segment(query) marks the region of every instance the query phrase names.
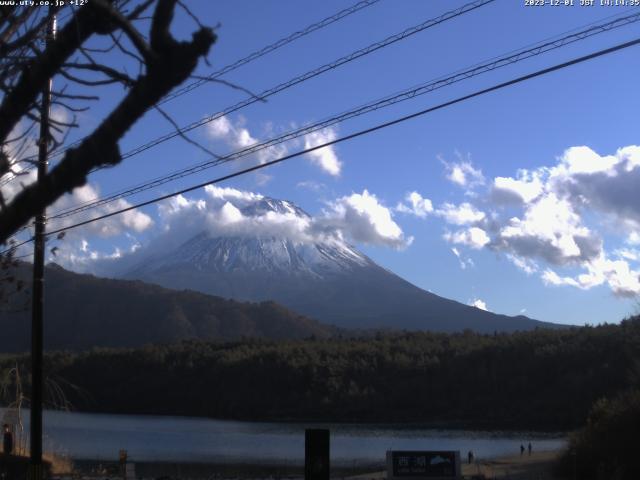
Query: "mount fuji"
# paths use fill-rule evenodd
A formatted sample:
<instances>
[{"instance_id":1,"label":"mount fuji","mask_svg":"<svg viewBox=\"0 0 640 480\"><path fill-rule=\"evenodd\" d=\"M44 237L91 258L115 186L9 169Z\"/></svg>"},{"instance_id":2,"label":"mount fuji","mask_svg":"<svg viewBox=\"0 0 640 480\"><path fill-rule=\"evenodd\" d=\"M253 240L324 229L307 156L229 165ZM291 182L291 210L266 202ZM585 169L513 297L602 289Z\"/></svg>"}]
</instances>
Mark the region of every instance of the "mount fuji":
<instances>
[{"instance_id":1,"label":"mount fuji","mask_svg":"<svg viewBox=\"0 0 640 480\"><path fill-rule=\"evenodd\" d=\"M351 329L397 329L451 332L466 329L487 333L534 329L538 327L556 327L560 325L536 321L523 316L510 317L482 310L424 291L377 264L341 237L333 235L303 240L273 231L251 231L215 233L204 227L178 243L160 248L141 249L113 276L155 283L171 289L187 289L242 301L275 301L299 313L329 324ZM279 215L309 223L312 217L291 202L260 196L234 210L243 219Z\"/></svg>"}]
</instances>

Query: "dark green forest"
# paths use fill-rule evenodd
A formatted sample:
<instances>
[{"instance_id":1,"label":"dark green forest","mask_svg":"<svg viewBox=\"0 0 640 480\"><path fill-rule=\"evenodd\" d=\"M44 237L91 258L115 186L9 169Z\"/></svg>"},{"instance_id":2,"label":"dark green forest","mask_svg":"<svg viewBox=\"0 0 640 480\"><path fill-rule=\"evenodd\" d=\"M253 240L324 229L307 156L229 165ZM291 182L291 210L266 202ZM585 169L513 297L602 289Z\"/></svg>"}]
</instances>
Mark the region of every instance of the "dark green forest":
<instances>
[{"instance_id":1,"label":"dark green forest","mask_svg":"<svg viewBox=\"0 0 640 480\"><path fill-rule=\"evenodd\" d=\"M380 333L366 337L270 341L250 340L228 343L190 341L169 345L155 345L134 349L96 349L82 353L56 352L46 355L47 377L62 388L73 408L82 411L184 415L253 420L290 420L400 422L494 429L566 430L582 426L594 402L637 385L640 374L640 316L612 325L555 330L542 329L514 334L477 334L469 331L455 334L421 333ZM29 356L0 356L0 370L18 363L26 372Z\"/></svg>"},{"instance_id":2,"label":"dark green forest","mask_svg":"<svg viewBox=\"0 0 640 480\"><path fill-rule=\"evenodd\" d=\"M640 465L637 459L637 436L640 431L640 390L635 389L622 392L610 398L602 398L595 403L588 417L584 427L570 436L569 446L559 462L558 469L560 474L567 478L579 478L583 480L613 479L628 480L637 480L640 476Z\"/></svg>"},{"instance_id":3,"label":"dark green forest","mask_svg":"<svg viewBox=\"0 0 640 480\"><path fill-rule=\"evenodd\" d=\"M244 337L264 337L274 339L298 339L313 335L320 337L332 335L337 329L300 315L278 304L268 301L258 303L240 302L187 290L177 291L142 282L102 278L67 271L51 263L45 270L45 349L50 350L83 350L95 346L112 348L123 347L135 348L148 344L164 343L197 338L209 340L230 341ZM30 349L31 312L29 308L31 297L27 288L6 297L6 303L0 310L0 352L24 352ZM28 286L31 281L32 265L18 262L18 267L12 270L9 278Z\"/></svg>"}]
</instances>

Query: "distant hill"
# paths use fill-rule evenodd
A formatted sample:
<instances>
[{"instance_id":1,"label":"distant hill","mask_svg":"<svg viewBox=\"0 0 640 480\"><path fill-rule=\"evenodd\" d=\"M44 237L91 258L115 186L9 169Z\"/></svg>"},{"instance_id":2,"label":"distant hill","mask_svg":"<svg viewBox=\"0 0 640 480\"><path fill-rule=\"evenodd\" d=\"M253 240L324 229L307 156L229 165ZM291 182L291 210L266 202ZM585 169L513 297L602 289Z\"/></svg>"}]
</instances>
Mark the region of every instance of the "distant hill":
<instances>
[{"instance_id":1,"label":"distant hill","mask_svg":"<svg viewBox=\"0 0 640 480\"><path fill-rule=\"evenodd\" d=\"M110 276L147 281L171 288L186 288L237 300L252 301L273 300L295 311L325 323L348 329L398 329L452 332L468 329L484 333L522 331L538 327L557 328L561 325L534 320L524 316L510 316L493 313L433 294L419 288L377 264L357 249L340 238L302 242L279 236L240 235L236 236L218 236L202 231L178 245L167 247L161 238L153 245L121 260L121 266L109 272ZM296 217L303 223L312 217L291 202L261 196L246 206L238 205L243 216L258 219L277 214Z\"/></svg>"},{"instance_id":2,"label":"distant hill","mask_svg":"<svg viewBox=\"0 0 640 480\"><path fill-rule=\"evenodd\" d=\"M213 340L233 340L245 337L256 337L272 339L288 339L329 336L334 329L293 312L282 306L270 301L259 303L238 302L191 291L177 291L137 281L106 279L69 272L56 265L46 267L45 280L45 345L47 349L65 349L78 350L93 347L135 347L150 343L167 343L190 339ZM12 296L0 310L0 352L20 352L30 349L30 306L28 292ZM30 283L31 265L23 263L15 274Z\"/></svg>"}]
</instances>

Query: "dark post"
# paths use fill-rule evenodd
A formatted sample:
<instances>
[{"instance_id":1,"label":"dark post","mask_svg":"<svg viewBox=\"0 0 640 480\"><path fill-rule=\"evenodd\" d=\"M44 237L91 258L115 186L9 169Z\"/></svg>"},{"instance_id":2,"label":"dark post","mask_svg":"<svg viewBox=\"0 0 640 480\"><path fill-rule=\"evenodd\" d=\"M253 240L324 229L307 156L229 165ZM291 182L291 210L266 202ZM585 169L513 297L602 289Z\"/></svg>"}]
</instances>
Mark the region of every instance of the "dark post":
<instances>
[{"instance_id":1,"label":"dark post","mask_svg":"<svg viewBox=\"0 0 640 480\"><path fill-rule=\"evenodd\" d=\"M126 473L127 459L128 455L126 450L122 449L119 452L119 460L120 474L124 480L126 477Z\"/></svg>"},{"instance_id":2,"label":"dark post","mask_svg":"<svg viewBox=\"0 0 640 480\"><path fill-rule=\"evenodd\" d=\"M32 371L32 382L30 432L30 480L43 480L42 455L42 441L43 433L42 418L44 382L43 377L43 319L45 231L46 217L44 209L35 218L34 251L32 298L32 349L31 353ZM52 83L50 78L43 87L40 114L40 126L38 152L37 178L40 182L47 175L48 156L49 119ZM56 27L54 9L50 6L46 37L47 45L54 37Z\"/></svg>"},{"instance_id":3,"label":"dark post","mask_svg":"<svg viewBox=\"0 0 640 480\"><path fill-rule=\"evenodd\" d=\"M307 429L305 432L305 480L329 480L330 476L330 431L327 429Z\"/></svg>"}]
</instances>

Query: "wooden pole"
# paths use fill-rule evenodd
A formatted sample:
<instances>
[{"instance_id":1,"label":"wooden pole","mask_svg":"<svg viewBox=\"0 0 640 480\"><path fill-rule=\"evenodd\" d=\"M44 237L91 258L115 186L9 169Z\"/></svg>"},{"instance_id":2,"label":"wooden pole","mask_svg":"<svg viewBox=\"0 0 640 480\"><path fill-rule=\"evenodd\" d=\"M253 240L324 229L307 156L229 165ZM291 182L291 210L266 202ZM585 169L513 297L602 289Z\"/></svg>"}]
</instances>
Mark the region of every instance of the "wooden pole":
<instances>
[{"instance_id":1,"label":"wooden pole","mask_svg":"<svg viewBox=\"0 0 640 480\"><path fill-rule=\"evenodd\" d=\"M31 354L32 382L30 430L30 480L43 480L42 454L43 450L43 393L44 389L43 366L43 318L44 296L44 262L45 242L46 212L44 208L35 218L34 251L32 298L32 335ZM43 181L47 173L48 167L48 144L52 81L50 78L43 87L40 114L40 127L38 149L37 182ZM47 47L55 36L56 26L56 20L53 7L50 7L46 36Z\"/></svg>"}]
</instances>

